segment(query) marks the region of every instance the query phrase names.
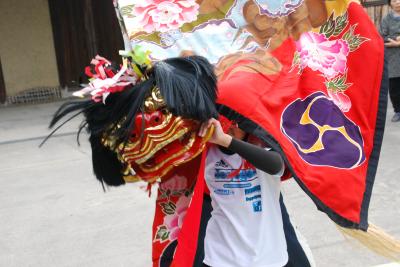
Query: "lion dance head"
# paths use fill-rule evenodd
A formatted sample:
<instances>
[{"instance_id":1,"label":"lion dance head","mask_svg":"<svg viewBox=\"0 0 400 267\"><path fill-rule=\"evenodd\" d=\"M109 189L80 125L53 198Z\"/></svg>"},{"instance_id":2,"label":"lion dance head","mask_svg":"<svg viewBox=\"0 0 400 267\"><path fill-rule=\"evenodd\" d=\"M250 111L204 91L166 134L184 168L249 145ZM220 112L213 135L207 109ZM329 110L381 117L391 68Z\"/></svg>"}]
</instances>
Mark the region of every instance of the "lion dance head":
<instances>
[{"instance_id":1,"label":"lion dance head","mask_svg":"<svg viewBox=\"0 0 400 267\"><path fill-rule=\"evenodd\" d=\"M216 79L212 65L205 58L198 56L171 58L146 66L127 60L119 69L103 58L99 57L92 61L93 66L85 71L92 79L89 85L75 94L80 96L90 93L91 99L67 102L56 112L50 125L52 127L65 116L72 113L83 113L84 120L80 127L79 134L85 127L90 135L89 140L91 145L93 169L97 179L104 185L117 186L129 182L140 180L152 183L167 176L172 172L174 167L187 163L199 155L204 148L210 134L200 138L197 133L201 123L213 117L217 117L215 103L217 95L216 86Z\"/></svg>"}]
</instances>

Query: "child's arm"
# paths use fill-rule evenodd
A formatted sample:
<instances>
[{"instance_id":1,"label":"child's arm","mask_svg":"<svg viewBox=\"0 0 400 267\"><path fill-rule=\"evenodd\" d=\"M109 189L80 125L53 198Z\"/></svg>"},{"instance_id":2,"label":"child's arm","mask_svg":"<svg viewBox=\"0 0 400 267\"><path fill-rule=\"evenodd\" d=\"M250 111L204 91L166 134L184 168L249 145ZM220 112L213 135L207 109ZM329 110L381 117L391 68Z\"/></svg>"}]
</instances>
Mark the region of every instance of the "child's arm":
<instances>
[{"instance_id":1,"label":"child's arm","mask_svg":"<svg viewBox=\"0 0 400 267\"><path fill-rule=\"evenodd\" d=\"M233 152L237 153L258 169L267 173L274 175L281 173L284 167L284 163L282 158L279 153L273 151L269 151L263 148L243 141L235 138L233 138L230 144L227 148Z\"/></svg>"},{"instance_id":2,"label":"child's arm","mask_svg":"<svg viewBox=\"0 0 400 267\"><path fill-rule=\"evenodd\" d=\"M258 146L242 141L231 136L223 132L220 122L215 119L212 119L205 123L201 127L199 133L200 136L204 136L211 125L214 125L214 132L212 136L209 141L210 142L221 146L227 148L231 151L240 155L241 156L257 168L263 171L272 175L275 175L283 171L284 165L283 160L279 153L272 151L268 151Z\"/></svg>"}]
</instances>

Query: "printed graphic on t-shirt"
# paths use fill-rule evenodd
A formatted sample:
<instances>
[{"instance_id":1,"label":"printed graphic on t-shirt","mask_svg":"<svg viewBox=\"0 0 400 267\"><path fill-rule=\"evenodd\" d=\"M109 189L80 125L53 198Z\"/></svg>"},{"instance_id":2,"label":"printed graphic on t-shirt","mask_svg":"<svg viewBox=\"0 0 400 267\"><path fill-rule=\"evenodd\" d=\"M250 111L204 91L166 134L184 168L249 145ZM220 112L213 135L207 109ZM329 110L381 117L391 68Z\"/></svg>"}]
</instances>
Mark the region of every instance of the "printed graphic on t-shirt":
<instances>
[{"instance_id":1,"label":"printed graphic on t-shirt","mask_svg":"<svg viewBox=\"0 0 400 267\"><path fill-rule=\"evenodd\" d=\"M206 231L204 242L205 263L212 266L284 266L287 261L287 251L282 223L282 217L275 215L281 213L279 204L280 186L280 179L259 170L255 170L253 166L247 162L238 154L225 154L216 146L211 146L207 153L205 168L205 179L210 192L213 209Z\"/></svg>"},{"instance_id":2,"label":"printed graphic on t-shirt","mask_svg":"<svg viewBox=\"0 0 400 267\"><path fill-rule=\"evenodd\" d=\"M256 212L261 212L262 210L262 204L261 197L262 199L261 192L261 186L259 185L257 185L253 187L248 189L245 189L246 201L248 201L252 202L253 211Z\"/></svg>"},{"instance_id":3,"label":"printed graphic on t-shirt","mask_svg":"<svg viewBox=\"0 0 400 267\"><path fill-rule=\"evenodd\" d=\"M218 187L213 189L214 193L223 196L235 195L235 192L240 195L244 195L244 199L250 206L253 212L262 212L262 204L261 187L258 180L258 176L255 168L253 167L240 170L233 168L222 159L215 163L215 172L214 177Z\"/></svg>"}]
</instances>

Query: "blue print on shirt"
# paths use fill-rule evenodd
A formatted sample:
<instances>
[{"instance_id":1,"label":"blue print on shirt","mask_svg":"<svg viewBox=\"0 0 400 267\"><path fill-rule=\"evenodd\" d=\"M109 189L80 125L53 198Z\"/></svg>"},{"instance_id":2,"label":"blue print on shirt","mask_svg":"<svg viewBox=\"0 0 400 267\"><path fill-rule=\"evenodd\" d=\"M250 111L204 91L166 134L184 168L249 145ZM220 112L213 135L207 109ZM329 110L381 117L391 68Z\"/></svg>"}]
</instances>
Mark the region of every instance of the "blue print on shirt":
<instances>
[{"instance_id":1,"label":"blue print on shirt","mask_svg":"<svg viewBox=\"0 0 400 267\"><path fill-rule=\"evenodd\" d=\"M244 201L247 202L252 212L257 213L262 212L262 202L261 187L258 182L257 178L258 178L256 169L252 168L238 170L233 168L222 159L215 163L215 171L214 175L215 179L215 182L222 183L222 188L218 188L214 189L214 193L219 195L228 197L230 195L234 195L235 191L240 192L245 195ZM232 175L235 171L237 173L233 178Z\"/></svg>"},{"instance_id":2,"label":"blue print on shirt","mask_svg":"<svg viewBox=\"0 0 400 267\"><path fill-rule=\"evenodd\" d=\"M251 183L227 183L222 186L225 188L246 188L251 187Z\"/></svg>"},{"instance_id":3,"label":"blue print on shirt","mask_svg":"<svg viewBox=\"0 0 400 267\"><path fill-rule=\"evenodd\" d=\"M236 170L232 169L216 169L215 172L215 177L216 181L220 181L223 180L236 182L240 181L241 182L245 182L253 180L256 178L256 170L251 169L241 170L240 171L235 177L229 177L230 174L234 171Z\"/></svg>"},{"instance_id":4,"label":"blue print on shirt","mask_svg":"<svg viewBox=\"0 0 400 267\"><path fill-rule=\"evenodd\" d=\"M245 188L245 193L246 195L258 192L261 192L261 186L259 185L253 187L252 188L246 189Z\"/></svg>"},{"instance_id":5,"label":"blue print on shirt","mask_svg":"<svg viewBox=\"0 0 400 267\"><path fill-rule=\"evenodd\" d=\"M245 189L246 201L253 201L252 203L253 211L256 212L261 212L262 210L262 199L261 201L262 196L258 193L261 193L261 187L259 184L248 189ZM249 195L253 195L251 196L247 196ZM255 195L252 194L257 194Z\"/></svg>"},{"instance_id":6,"label":"blue print on shirt","mask_svg":"<svg viewBox=\"0 0 400 267\"><path fill-rule=\"evenodd\" d=\"M246 197L246 200L247 202L252 201L257 199L261 199L263 197L260 195L256 195L251 197Z\"/></svg>"},{"instance_id":7,"label":"blue print on shirt","mask_svg":"<svg viewBox=\"0 0 400 267\"><path fill-rule=\"evenodd\" d=\"M234 195L234 191L227 189L215 189L214 192L215 193L219 195Z\"/></svg>"},{"instance_id":8,"label":"blue print on shirt","mask_svg":"<svg viewBox=\"0 0 400 267\"><path fill-rule=\"evenodd\" d=\"M256 201L252 203L253 207L253 211L256 212L261 212L262 210L262 204L261 200L257 201Z\"/></svg>"}]
</instances>

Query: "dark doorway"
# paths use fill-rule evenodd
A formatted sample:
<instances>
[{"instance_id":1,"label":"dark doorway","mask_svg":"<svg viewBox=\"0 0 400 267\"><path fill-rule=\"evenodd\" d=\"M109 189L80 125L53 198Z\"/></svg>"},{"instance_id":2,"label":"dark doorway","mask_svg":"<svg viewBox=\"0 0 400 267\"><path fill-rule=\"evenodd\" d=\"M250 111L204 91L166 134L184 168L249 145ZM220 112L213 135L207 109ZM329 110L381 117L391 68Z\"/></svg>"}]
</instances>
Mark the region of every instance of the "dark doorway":
<instances>
[{"instance_id":1,"label":"dark doorway","mask_svg":"<svg viewBox=\"0 0 400 267\"><path fill-rule=\"evenodd\" d=\"M0 103L5 103L6 99L6 91L4 78L2 69L1 58L0 59Z\"/></svg>"},{"instance_id":2,"label":"dark doorway","mask_svg":"<svg viewBox=\"0 0 400 267\"><path fill-rule=\"evenodd\" d=\"M84 68L90 64L90 60L98 54L116 62L120 62L118 51L124 48L122 35L119 26L112 0L48 0L53 30L54 41L56 53L60 84L63 87L75 87L86 80L84 73Z\"/></svg>"}]
</instances>

